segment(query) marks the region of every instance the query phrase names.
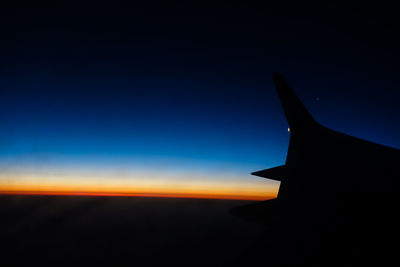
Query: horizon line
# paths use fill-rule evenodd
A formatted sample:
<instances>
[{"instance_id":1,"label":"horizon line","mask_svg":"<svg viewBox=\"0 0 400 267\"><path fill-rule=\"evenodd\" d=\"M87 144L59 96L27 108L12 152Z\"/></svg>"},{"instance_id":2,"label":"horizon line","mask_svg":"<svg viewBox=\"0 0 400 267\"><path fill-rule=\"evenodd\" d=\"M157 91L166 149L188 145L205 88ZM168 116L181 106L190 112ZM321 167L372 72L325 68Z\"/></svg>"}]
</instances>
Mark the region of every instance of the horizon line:
<instances>
[{"instance_id":1,"label":"horizon line","mask_svg":"<svg viewBox=\"0 0 400 267\"><path fill-rule=\"evenodd\" d=\"M227 200L237 200L260 201L267 200L277 198L273 196L252 196L234 195L200 194L159 193L134 193L112 192L86 192L54 191L35 191L13 190L0 190L0 195L32 195L63 196L91 196L114 197L143 197L166 198L179 198L204 199Z\"/></svg>"}]
</instances>

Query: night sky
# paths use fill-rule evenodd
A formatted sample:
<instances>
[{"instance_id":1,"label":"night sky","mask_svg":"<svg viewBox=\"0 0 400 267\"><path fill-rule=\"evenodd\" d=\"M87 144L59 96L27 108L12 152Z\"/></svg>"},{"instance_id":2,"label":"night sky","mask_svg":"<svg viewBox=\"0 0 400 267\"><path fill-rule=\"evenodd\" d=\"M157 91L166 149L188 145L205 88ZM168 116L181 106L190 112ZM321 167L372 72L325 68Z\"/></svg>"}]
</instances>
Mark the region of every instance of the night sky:
<instances>
[{"instance_id":1,"label":"night sky","mask_svg":"<svg viewBox=\"0 0 400 267\"><path fill-rule=\"evenodd\" d=\"M271 80L271 72L282 72L317 121L329 128L391 147L400 148L399 65L400 53L396 10L380 1L380 6L349 4L319 3L301 4L284 1L273 4L231 1L226 5L191 1L184 3L169 1L158 2L146 1L146 5L129 2L63 4L56 2L46 5L34 3L4 9L0 47L0 191L9 193L34 192L81 192L217 198L266 199L276 194L280 184L249 175L254 171L284 164L289 140L288 126Z\"/></svg>"}]
</instances>

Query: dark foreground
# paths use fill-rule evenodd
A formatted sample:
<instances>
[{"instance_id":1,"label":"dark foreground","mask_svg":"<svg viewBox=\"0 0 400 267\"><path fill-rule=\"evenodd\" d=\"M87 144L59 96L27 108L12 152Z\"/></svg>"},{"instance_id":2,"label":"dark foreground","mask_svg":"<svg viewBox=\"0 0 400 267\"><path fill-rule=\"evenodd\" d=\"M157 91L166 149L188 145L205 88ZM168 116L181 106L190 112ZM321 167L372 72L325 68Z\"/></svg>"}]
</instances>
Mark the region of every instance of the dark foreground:
<instances>
[{"instance_id":1,"label":"dark foreground","mask_svg":"<svg viewBox=\"0 0 400 267\"><path fill-rule=\"evenodd\" d=\"M248 203L243 201L157 198L50 196L0 196L0 221L1 261L5 263L34 265L38 263L42 265L94 265L105 263L115 266L154 266L158 265L217 266L228 266L246 262L246 255L257 243L265 241L265 228L260 225L249 223L233 216L229 212L230 208ZM265 258L264 265L268 265L268 254Z\"/></svg>"}]
</instances>

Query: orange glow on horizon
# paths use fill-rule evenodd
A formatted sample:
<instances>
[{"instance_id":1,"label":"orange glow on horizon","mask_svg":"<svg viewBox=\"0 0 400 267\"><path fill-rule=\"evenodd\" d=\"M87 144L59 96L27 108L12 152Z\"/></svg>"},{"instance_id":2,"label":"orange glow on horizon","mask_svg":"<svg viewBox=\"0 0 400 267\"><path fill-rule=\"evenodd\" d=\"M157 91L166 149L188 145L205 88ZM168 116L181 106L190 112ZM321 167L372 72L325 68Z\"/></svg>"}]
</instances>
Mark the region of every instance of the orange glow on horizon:
<instances>
[{"instance_id":1,"label":"orange glow on horizon","mask_svg":"<svg viewBox=\"0 0 400 267\"><path fill-rule=\"evenodd\" d=\"M15 195L60 195L83 196L126 196L149 197L190 198L219 199L246 200L264 200L276 198L278 193L279 183L270 182L256 178L247 180L233 177L210 173L193 175L193 173L163 172L140 172L112 173L99 170L91 172L85 172L78 170L70 169L66 171L58 169L54 170L46 169L44 171L20 169L0 172L0 194Z\"/></svg>"},{"instance_id":2,"label":"orange glow on horizon","mask_svg":"<svg viewBox=\"0 0 400 267\"><path fill-rule=\"evenodd\" d=\"M185 198L208 199L215 199L238 200L250 200L259 201L271 199L276 198L273 196L251 196L229 195L218 195L196 194L173 194L151 193L120 193L98 192L66 192L58 191L60 192L44 191L2 191L1 189L0 194L7 195L43 195L66 196L95 196L118 197L146 197L169 198Z\"/></svg>"}]
</instances>

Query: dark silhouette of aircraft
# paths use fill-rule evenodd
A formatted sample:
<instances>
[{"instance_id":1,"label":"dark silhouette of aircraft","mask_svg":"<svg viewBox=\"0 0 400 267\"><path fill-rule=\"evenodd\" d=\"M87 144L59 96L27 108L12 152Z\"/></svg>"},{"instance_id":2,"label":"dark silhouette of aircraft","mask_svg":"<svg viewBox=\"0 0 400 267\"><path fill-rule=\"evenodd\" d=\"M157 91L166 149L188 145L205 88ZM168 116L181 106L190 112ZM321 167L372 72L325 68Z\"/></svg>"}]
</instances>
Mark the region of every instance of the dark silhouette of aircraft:
<instances>
[{"instance_id":1,"label":"dark silhouette of aircraft","mask_svg":"<svg viewBox=\"0 0 400 267\"><path fill-rule=\"evenodd\" d=\"M266 224L271 231L261 242L251 249L245 262L251 261L250 257L258 259L265 258L266 265L291 266L336 266L395 265L399 263L398 255L399 245L399 184L400 150L367 141L328 129L316 122L290 87L283 76L279 74L273 74L273 79L290 128L290 141L286 161L284 165L251 173L257 176L281 181L279 192L276 199L253 203L232 209L232 213L241 217Z\"/></svg>"}]
</instances>

